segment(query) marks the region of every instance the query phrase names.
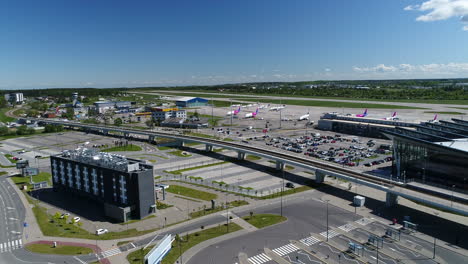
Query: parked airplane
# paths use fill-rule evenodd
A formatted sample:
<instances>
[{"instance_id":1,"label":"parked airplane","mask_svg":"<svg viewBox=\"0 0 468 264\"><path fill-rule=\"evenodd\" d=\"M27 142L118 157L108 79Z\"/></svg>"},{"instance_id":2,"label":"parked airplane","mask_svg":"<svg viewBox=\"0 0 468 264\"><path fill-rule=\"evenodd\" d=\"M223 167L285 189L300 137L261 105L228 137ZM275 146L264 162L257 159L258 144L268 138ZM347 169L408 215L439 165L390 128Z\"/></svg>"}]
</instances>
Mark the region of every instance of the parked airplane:
<instances>
[{"instance_id":1,"label":"parked airplane","mask_svg":"<svg viewBox=\"0 0 468 264\"><path fill-rule=\"evenodd\" d=\"M272 107L271 106L270 111L278 111L285 108L285 105L283 105L281 106Z\"/></svg>"},{"instance_id":2,"label":"parked airplane","mask_svg":"<svg viewBox=\"0 0 468 264\"><path fill-rule=\"evenodd\" d=\"M359 114L355 116L357 117L366 117L367 115L367 109L364 109L366 110L362 113L364 114Z\"/></svg>"},{"instance_id":3,"label":"parked airplane","mask_svg":"<svg viewBox=\"0 0 468 264\"><path fill-rule=\"evenodd\" d=\"M258 112L258 107L255 112L249 113L248 112L245 116L245 118L253 118L257 116Z\"/></svg>"},{"instance_id":4,"label":"parked airplane","mask_svg":"<svg viewBox=\"0 0 468 264\"><path fill-rule=\"evenodd\" d=\"M399 118L397 116L397 112L394 112L391 117L387 117L383 119L385 120L398 120Z\"/></svg>"},{"instance_id":5,"label":"parked airplane","mask_svg":"<svg viewBox=\"0 0 468 264\"><path fill-rule=\"evenodd\" d=\"M438 115L436 114L433 119L428 121L430 123L438 123L438 119L437 121Z\"/></svg>"},{"instance_id":6,"label":"parked airplane","mask_svg":"<svg viewBox=\"0 0 468 264\"><path fill-rule=\"evenodd\" d=\"M298 120L299 121L305 120L309 120L309 111L308 113L299 117Z\"/></svg>"},{"instance_id":7,"label":"parked airplane","mask_svg":"<svg viewBox=\"0 0 468 264\"><path fill-rule=\"evenodd\" d=\"M237 110L235 110L227 112L227 116L236 115L241 111L241 107L239 106Z\"/></svg>"}]
</instances>

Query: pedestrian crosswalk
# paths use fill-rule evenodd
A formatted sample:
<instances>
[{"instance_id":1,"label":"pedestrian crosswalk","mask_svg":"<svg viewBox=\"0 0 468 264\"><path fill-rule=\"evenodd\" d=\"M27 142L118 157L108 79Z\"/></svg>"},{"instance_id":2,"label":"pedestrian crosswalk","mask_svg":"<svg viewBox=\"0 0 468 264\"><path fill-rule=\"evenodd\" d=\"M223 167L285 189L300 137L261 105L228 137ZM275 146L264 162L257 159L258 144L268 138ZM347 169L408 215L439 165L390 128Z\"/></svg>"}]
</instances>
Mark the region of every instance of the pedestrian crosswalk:
<instances>
[{"instance_id":1,"label":"pedestrian crosswalk","mask_svg":"<svg viewBox=\"0 0 468 264\"><path fill-rule=\"evenodd\" d=\"M254 264L261 264L267 262L271 260L272 259L265 254L266 253L261 253L261 254L248 258L248 261Z\"/></svg>"},{"instance_id":2,"label":"pedestrian crosswalk","mask_svg":"<svg viewBox=\"0 0 468 264\"><path fill-rule=\"evenodd\" d=\"M115 249L111 249L100 253L101 254L96 254L96 257L99 259L107 258L112 256L115 255L119 254L123 251L120 250L120 248L113 248Z\"/></svg>"},{"instance_id":3,"label":"pedestrian crosswalk","mask_svg":"<svg viewBox=\"0 0 468 264\"><path fill-rule=\"evenodd\" d=\"M328 232L328 234L327 233L327 231L321 232L320 235L321 235L326 238L328 237L327 236L329 237L328 238L332 238L338 235L339 235L339 233L333 230L329 229Z\"/></svg>"},{"instance_id":4,"label":"pedestrian crosswalk","mask_svg":"<svg viewBox=\"0 0 468 264\"><path fill-rule=\"evenodd\" d=\"M315 236L312 236L299 240L300 242L308 246L310 246L315 244L321 241L321 240L314 237Z\"/></svg>"},{"instance_id":5,"label":"pedestrian crosswalk","mask_svg":"<svg viewBox=\"0 0 468 264\"><path fill-rule=\"evenodd\" d=\"M271 250L275 253L281 256L283 256L296 251L300 249L294 245L290 243L291 244L288 244L278 248Z\"/></svg>"},{"instance_id":6,"label":"pedestrian crosswalk","mask_svg":"<svg viewBox=\"0 0 468 264\"><path fill-rule=\"evenodd\" d=\"M357 223L364 226L369 224L375 221L373 220L375 219L369 218L361 218L361 219L354 221Z\"/></svg>"},{"instance_id":7,"label":"pedestrian crosswalk","mask_svg":"<svg viewBox=\"0 0 468 264\"><path fill-rule=\"evenodd\" d=\"M353 225L351 224L347 224L337 227L345 232L348 232L357 228Z\"/></svg>"},{"instance_id":8,"label":"pedestrian crosswalk","mask_svg":"<svg viewBox=\"0 0 468 264\"><path fill-rule=\"evenodd\" d=\"M16 240L0 243L0 253L7 252L9 252L16 249L22 248L22 241L23 240L20 239Z\"/></svg>"}]
</instances>

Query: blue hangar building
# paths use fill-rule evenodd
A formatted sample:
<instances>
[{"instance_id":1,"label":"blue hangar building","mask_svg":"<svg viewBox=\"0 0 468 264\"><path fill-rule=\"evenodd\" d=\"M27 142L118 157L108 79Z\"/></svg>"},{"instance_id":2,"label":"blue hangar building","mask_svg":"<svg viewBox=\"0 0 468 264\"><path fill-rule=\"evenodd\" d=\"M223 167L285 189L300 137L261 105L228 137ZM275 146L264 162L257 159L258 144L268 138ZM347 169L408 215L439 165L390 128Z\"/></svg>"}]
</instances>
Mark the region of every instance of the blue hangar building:
<instances>
[{"instance_id":1,"label":"blue hangar building","mask_svg":"<svg viewBox=\"0 0 468 264\"><path fill-rule=\"evenodd\" d=\"M201 98L197 97L179 97L175 99L175 103L177 107L183 108L190 107L196 107L205 106L208 104L208 100L206 99Z\"/></svg>"}]
</instances>

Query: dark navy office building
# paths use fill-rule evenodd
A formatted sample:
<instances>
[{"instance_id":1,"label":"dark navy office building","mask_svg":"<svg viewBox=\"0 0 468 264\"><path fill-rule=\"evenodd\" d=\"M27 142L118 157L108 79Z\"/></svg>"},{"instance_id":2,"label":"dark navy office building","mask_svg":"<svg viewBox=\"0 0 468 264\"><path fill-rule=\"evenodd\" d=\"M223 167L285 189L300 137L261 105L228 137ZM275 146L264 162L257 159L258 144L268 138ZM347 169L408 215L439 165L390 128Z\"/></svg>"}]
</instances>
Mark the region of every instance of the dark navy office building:
<instances>
[{"instance_id":1,"label":"dark navy office building","mask_svg":"<svg viewBox=\"0 0 468 264\"><path fill-rule=\"evenodd\" d=\"M101 152L94 149L79 148L75 150L67 150L55 156L51 156L51 165L53 185L54 190L60 191L66 195L76 195L93 200L103 207L103 211L107 217L123 222L133 219L141 219L155 212L156 210L155 202L153 169L152 165L147 164L135 159L129 159L123 156L119 155Z\"/></svg>"}]
</instances>

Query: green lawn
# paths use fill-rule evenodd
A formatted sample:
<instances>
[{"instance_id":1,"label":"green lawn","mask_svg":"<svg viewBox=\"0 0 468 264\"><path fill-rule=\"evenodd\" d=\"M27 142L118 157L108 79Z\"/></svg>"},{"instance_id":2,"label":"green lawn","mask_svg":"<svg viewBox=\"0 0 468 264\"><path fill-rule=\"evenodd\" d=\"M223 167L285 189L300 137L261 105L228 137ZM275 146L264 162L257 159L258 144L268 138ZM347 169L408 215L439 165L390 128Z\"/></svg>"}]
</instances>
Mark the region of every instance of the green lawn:
<instances>
[{"instance_id":1,"label":"green lawn","mask_svg":"<svg viewBox=\"0 0 468 264\"><path fill-rule=\"evenodd\" d=\"M50 244L29 244L25 246L27 250L35 253L48 254L69 255L80 255L89 254L93 252L93 250L89 248L85 247L73 246L63 245L59 245L55 248Z\"/></svg>"},{"instance_id":2,"label":"green lawn","mask_svg":"<svg viewBox=\"0 0 468 264\"><path fill-rule=\"evenodd\" d=\"M173 242L171 251L166 255L162 261L163 264L174 264L179 257L179 253L183 253L192 247L204 241L227 234L233 232L243 229L235 223L229 223L229 232L227 231L228 226L224 225L208 229L202 230L200 227L200 231L193 234L190 234L187 238L187 235L181 237L181 242L175 241ZM141 264L144 257L154 246L149 246L145 250L141 249L128 254L127 259L130 264Z\"/></svg>"},{"instance_id":3,"label":"green lawn","mask_svg":"<svg viewBox=\"0 0 468 264\"><path fill-rule=\"evenodd\" d=\"M294 105L315 107L319 107L350 108L365 108L388 109L425 109L427 108L413 107L387 104L365 103L346 102L334 101L326 101L304 100L300 100L286 99L282 100L276 99L242 99L248 101L265 103Z\"/></svg>"},{"instance_id":4,"label":"green lawn","mask_svg":"<svg viewBox=\"0 0 468 264\"><path fill-rule=\"evenodd\" d=\"M126 151L142 151L142 148L140 146L131 144L127 146L123 146L113 147L101 150L103 152L109 152Z\"/></svg>"},{"instance_id":5,"label":"green lawn","mask_svg":"<svg viewBox=\"0 0 468 264\"><path fill-rule=\"evenodd\" d=\"M229 163L229 161L224 161L226 162L221 162L209 164L197 166L183 169L179 170L171 171L164 171L164 172L173 174L178 175L182 174L182 172L198 169L208 167L221 165L227 163Z\"/></svg>"},{"instance_id":6,"label":"green lawn","mask_svg":"<svg viewBox=\"0 0 468 264\"><path fill-rule=\"evenodd\" d=\"M13 160L12 157L13 159L13 155L9 154L5 154L4 156L12 163L17 163L17 160Z\"/></svg>"},{"instance_id":7,"label":"green lawn","mask_svg":"<svg viewBox=\"0 0 468 264\"><path fill-rule=\"evenodd\" d=\"M177 185L170 185L170 186L167 190L168 192L185 196L192 198L204 200L209 201L217 198L217 194L210 193L203 191Z\"/></svg>"},{"instance_id":8,"label":"green lawn","mask_svg":"<svg viewBox=\"0 0 468 264\"><path fill-rule=\"evenodd\" d=\"M255 214L251 217L250 215L242 218L252 225L258 228L262 228L275 224L286 221L288 219L285 217L280 215L270 214Z\"/></svg>"},{"instance_id":9,"label":"green lawn","mask_svg":"<svg viewBox=\"0 0 468 264\"><path fill-rule=\"evenodd\" d=\"M250 161L259 160L261 159L261 157L253 155L247 155L245 158L245 159Z\"/></svg>"},{"instance_id":10,"label":"green lawn","mask_svg":"<svg viewBox=\"0 0 468 264\"><path fill-rule=\"evenodd\" d=\"M78 238L98 240L108 240L139 236L155 231L157 229L153 229L142 231L138 231L135 229L131 229L119 232L111 232L98 236L83 229L75 225L69 224L65 224L63 220L57 219L53 219L53 216L47 214L46 209L36 204L32 209L35 216L38 224L41 230L45 236L69 237Z\"/></svg>"},{"instance_id":11,"label":"green lawn","mask_svg":"<svg viewBox=\"0 0 468 264\"><path fill-rule=\"evenodd\" d=\"M133 242L133 240L126 240L128 241L123 241L117 242L117 246L120 246Z\"/></svg>"},{"instance_id":12,"label":"green lawn","mask_svg":"<svg viewBox=\"0 0 468 264\"><path fill-rule=\"evenodd\" d=\"M162 151L171 149L171 147L163 146L158 146L158 148L157 146L158 150Z\"/></svg>"},{"instance_id":13,"label":"green lawn","mask_svg":"<svg viewBox=\"0 0 468 264\"><path fill-rule=\"evenodd\" d=\"M422 99L383 99L361 98L352 98L333 96L309 96L305 95L283 94L279 94L257 93L259 94L248 93L236 95L217 93L213 91L198 91L201 92L206 92L211 94L205 94L197 93L197 91L193 91L193 93L183 93L175 91L163 91L169 95L173 95L186 96L208 98L231 98L241 100L249 99L254 100L256 103L258 100L251 97L247 97L247 95L254 96L265 96L286 97L298 97L320 99L330 99L356 101L383 102L391 102L414 103L437 104L453 104L466 105L468 104L468 100L457 99L453 100Z\"/></svg>"},{"instance_id":14,"label":"green lawn","mask_svg":"<svg viewBox=\"0 0 468 264\"><path fill-rule=\"evenodd\" d=\"M34 176L32 176L33 182L37 182L48 181L49 185L53 184L52 183L51 178L51 174L46 172L40 172L38 175ZM11 178L13 182L17 185L27 185L29 190L31 187L30 181L30 177L16 176L12 176Z\"/></svg>"},{"instance_id":15,"label":"green lawn","mask_svg":"<svg viewBox=\"0 0 468 264\"><path fill-rule=\"evenodd\" d=\"M168 154L169 154L180 157L191 157L192 155L185 151L180 150L176 150L174 151L168 152ZM187 153L187 155L182 154L184 153Z\"/></svg>"},{"instance_id":16,"label":"green lawn","mask_svg":"<svg viewBox=\"0 0 468 264\"><path fill-rule=\"evenodd\" d=\"M8 172L4 171L0 171L0 176L8 174Z\"/></svg>"},{"instance_id":17,"label":"green lawn","mask_svg":"<svg viewBox=\"0 0 468 264\"><path fill-rule=\"evenodd\" d=\"M7 122L11 122L15 120L16 119L5 115L6 112L10 110L10 108L0 108L0 121L5 123Z\"/></svg>"}]
</instances>

